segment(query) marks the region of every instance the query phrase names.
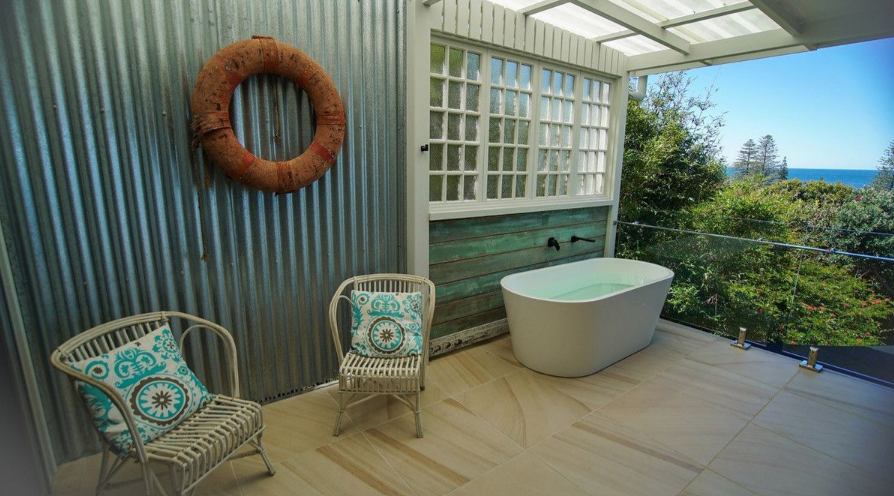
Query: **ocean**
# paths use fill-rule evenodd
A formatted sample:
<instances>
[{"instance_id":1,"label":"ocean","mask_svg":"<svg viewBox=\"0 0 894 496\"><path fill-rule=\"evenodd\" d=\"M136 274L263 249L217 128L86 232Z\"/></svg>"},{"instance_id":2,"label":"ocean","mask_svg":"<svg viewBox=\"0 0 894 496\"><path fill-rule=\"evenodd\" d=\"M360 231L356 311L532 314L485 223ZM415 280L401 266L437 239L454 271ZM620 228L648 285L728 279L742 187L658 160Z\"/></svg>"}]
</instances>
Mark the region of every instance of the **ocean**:
<instances>
[{"instance_id":1,"label":"ocean","mask_svg":"<svg viewBox=\"0 0 894 496\"><path fill-rule=\"evenodd\" d=\"M791 179L798 179L805 181L823 180L830 183L840 182L846 185L858 188L868 185L877 174L877 170L830 169L790 168L788 177ZM731 169L727 169L728 175L735 172Z\"/></svg>"}]
</instances>

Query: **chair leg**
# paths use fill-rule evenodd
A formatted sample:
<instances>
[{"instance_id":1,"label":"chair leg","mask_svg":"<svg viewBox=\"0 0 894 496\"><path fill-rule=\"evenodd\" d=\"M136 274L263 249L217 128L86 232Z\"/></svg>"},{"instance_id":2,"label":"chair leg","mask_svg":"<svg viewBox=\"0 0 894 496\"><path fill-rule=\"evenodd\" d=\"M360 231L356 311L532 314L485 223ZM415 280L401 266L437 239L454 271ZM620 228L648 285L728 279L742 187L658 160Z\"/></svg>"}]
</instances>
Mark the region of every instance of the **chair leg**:
<instances>
[{"instance_id":1,"label":"chair leg","mask_svg":"<svg viewBox=\"0 0 894 496\"><path fill-rule=\"evenodd\" d=\"M153 489L157 490L159 495L167 496L167 492L154 472L147 464L141 464L144 482L145 482L146 495L151 496L153 493ZM174 486L174 490L178 495L182 495L183 493L177 489L178 483L172 478L172 483Z\"/></svg>"},{"instance_id":2,"label":"chair leg","mask_svg":"<svg viewBox=\"0 0 894 496\"><path fill-rule=\"evenodd\" d=\"M145 485L146 495L151 496L152 492L152 488L154 485L154 478L150 476L151 471L146 464L141 464L142 471Z\"/></svg>"},{"instance_id":3,"label":"chair leg","mask_svg":"<svg viewBox=\"0 0 894 496\"><path fill-rule=\"evenodd\" d=\"M101 460L99 479L98 480L96 490L96 496L101 496L104 491L104 488L107 482L108 477L109 465L108 467L109 450L108 446L104 443L102 443L103 450Z\"/></svg>"},{"instance_id":4,"label":"chair leg","mask_svg":"<svg viewBox=\"0 0 894 496\"><path fill-rule=\"evenodd\" d=\"M272 476L276 474L276 471L269 459L265 449L262 443L261 434L258 434L255 439L256 440L249 441L250 445L254 447L258 451L264 462L267 468L270 475Z\"/></svg>"},{"instance_id":5,"label":"chair leg","mask_svg":"<svg viewBox=\"0 0 894 496\"><path fill-rule=\"evenodd\" d=\"M340 427L342 416L344 412L345 408L345 393L340 391L339 392L339 407L333 432L333 436L337 437L340 433Z\"/></svg>"},{"instance_id":6,"label":"chair leg","mask_svg":"<svg viewBox=\"0 0 894 496\"><path fill-rule=\"evenodd\" d=\"M423 434L421 414L421 392L417 392L416 394L414 414L415 414L416 427L416 431L417 438L422 438Z\"/></svg>"}]
</instances>

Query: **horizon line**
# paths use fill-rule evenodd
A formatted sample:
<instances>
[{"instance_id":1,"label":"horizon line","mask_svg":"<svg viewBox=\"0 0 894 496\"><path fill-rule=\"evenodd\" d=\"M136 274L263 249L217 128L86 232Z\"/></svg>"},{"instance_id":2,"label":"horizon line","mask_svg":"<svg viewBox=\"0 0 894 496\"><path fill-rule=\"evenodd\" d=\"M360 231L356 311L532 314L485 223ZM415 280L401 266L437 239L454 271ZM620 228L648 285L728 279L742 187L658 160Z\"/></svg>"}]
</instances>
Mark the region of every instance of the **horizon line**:
<instances>
[{"instance_id":1,"label":"horizon line","mask_svg":"<svg viewBox=\"0 0 894 496\"><path fill-rule=\"evenodd\" d=\"M805 170L842 170L865 171L880 171L879 167L866 168L858 167L817 167L789 166L788 169L790 170L794 169ZM734 169L734 166L728 165L730 166L726 166L727 169Z\"/></svg>"}]
</instances>

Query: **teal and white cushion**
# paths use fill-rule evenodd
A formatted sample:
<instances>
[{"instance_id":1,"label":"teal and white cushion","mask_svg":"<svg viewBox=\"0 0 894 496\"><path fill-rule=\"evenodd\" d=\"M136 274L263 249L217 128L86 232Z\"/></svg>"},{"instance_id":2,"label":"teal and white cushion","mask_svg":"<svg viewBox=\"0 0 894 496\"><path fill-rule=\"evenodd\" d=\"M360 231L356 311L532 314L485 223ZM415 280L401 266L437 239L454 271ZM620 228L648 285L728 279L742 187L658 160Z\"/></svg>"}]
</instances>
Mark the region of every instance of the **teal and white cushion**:
<instances>
[{"instance_id":1,"label":"teal and white cushion","mask_svg":"<svg viewBox=\"0 0 894 496\"><path fill-rule=\"evenodd\" d=\"M101 355L71 364L73 368L108 385L118 391L134 418L137 430L144 443L160 436L188 417L213 397L187 366L167 324L139 339ZM129 453L133 448L133 440L121 413L113 404L107 395L94 386L78 381L76 385L93 417L96 427L119 453Z\"/></svg>"},{"instance_id":2,"label":"teal and white cushion","mask_svg":"<svg viewBox=\"0 0 894 496\"><path fill-rule=\"evenodd\" d=\"M352 351L362 356L384 358L422 355L422 296L420 292L408 293L395 293L351 291L352 311Z\"/></svg>"}]
</instances>

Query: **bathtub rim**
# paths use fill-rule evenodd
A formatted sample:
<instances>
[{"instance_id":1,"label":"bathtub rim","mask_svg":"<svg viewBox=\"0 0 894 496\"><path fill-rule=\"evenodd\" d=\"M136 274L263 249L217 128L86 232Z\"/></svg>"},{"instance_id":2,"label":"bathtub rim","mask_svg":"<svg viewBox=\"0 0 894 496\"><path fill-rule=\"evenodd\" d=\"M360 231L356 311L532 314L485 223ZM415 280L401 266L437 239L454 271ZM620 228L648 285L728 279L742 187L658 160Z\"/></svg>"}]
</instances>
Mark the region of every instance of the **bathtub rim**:
<instances>
[{"instance_id":1,"label":"bathtub rim","mask_svg":"<svg viewBox=\"0 0 894 496\"><path fill-rule=\"evenodd\" d=\"M503 277L500 281L500 286L503 291L507 291L515 295L533 300L558 304L576 304L596 302L604 299L638 289L645 286L674 278L675 274L671 269L654 263L631 259L612 257L599 257L546 267L520 272ZM593 298L577 300L561 300L539 297L526 294L507 288L506 284L507 280L518 277L543 271L552 270L562 267L588 263L593 263L594 260L599 261L609 260L618 261L622 261L622 263L653 267L662 270L665 274L655 278L646 283L626 288Z\"/></svg>"}]
</instances>

